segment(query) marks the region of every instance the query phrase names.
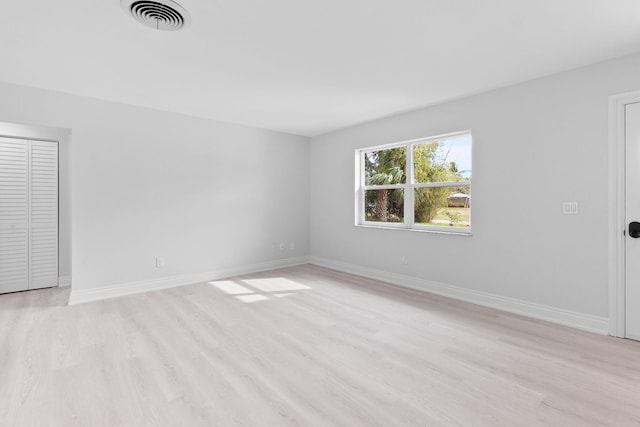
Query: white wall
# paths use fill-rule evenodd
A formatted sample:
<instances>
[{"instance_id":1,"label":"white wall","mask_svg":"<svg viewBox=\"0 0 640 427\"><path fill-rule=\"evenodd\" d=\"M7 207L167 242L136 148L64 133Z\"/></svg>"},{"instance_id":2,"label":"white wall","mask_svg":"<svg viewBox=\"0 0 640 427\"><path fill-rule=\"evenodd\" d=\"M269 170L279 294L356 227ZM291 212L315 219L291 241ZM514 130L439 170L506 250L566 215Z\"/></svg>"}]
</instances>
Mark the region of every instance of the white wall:
<instances>
[{"instance_id":1,"label":"white wall","mask_svg":"<svg viewBox=\"0 0 640 427\"><path fill-rule=\"evenodd\" d=\"M608 97L613 94L640 89L640 56L633 56L564 73L445 104L384 119L314 138L311 143L311 256L441 283L593 316L608 317L608 277ZM473 237L354 227L354 149L467 129L471 129L474 137L472 220ZM562 201L580 201L580 214L576 216L561 215ZM402 255L410 257L408 266L401 263Z\"/></svg>"},{"instance_id":2,"label":"white wall","mask_svg":"<svg viewBox=\"0 0 640 427\"><path fill-rule=\"evenodd\" d=\"M7 84L0 84L0 120L72 129L68 155L71 187L72 275L74 291L95 289L120 284L233 268L308 255L409 276L595 316L607 317L607 172L608 95L640 89L640 56L632 56L369 123L312 139L310 148L306 138ZM362 228L353 226L353 151L357 148L467 129L474 134L473 237ZM582 211L579 216L562 216L561 201L578 200ZM294 241L296 250L271 250L275 245ZM155 268L155 256L166 258L166 268ZM399 260L407 254L410 262L405 267Z\"/></svg>"},{"instance_id":3,"label":"white wall","mask_svg":"<svg viewBox=\"0 0 640 427\"><path fill-rule=\"evenodd\" d=\"M72 133L69 149L69 169L71 180L72 281L74 292L127 283L230 269L309 255L309 210L308 139L296 136L36 89L0 84L0 121L70 128ZM155 256L165 257L165 268L155 268ZM271 250L281 242L286 242L286 251ZM289 242L295 242L295 250L289 250Z\"/></svg>"}]
</instances>

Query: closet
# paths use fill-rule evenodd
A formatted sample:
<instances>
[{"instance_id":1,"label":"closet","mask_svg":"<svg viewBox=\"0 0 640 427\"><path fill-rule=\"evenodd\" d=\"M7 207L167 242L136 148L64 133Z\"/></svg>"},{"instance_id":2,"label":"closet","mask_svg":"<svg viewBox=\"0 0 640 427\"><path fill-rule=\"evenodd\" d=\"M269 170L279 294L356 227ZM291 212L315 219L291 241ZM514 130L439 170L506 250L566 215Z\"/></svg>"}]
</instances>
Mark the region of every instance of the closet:
<instances>
[{"instance_id":1,"label":"closet","mask_svg":"<svg viewBox=\"0 0 640 427\"><path fill-rule=\"evenodd\" d=\"M0 137L0 293L11 292L57 286L58 282L58 142Z\"/></svg>"}]
</instances>

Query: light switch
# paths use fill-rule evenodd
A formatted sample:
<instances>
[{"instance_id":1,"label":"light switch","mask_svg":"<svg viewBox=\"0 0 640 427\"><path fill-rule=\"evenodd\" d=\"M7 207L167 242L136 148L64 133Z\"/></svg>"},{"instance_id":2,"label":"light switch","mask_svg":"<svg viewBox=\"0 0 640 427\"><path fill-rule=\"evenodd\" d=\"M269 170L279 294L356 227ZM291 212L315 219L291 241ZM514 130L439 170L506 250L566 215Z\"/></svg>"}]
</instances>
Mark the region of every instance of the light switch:
<instances>
[{"instance_id":1,"label":"light switch","mask_svg":"<svg viewBox=\"0 0 640 427\"><path fill-rule=\"evenodd\" d=\"M563 214L568 215L575 215L579 214L579 207L578 202L563 202L562 206L562 210Z\"/></svg>"}]
</instances>

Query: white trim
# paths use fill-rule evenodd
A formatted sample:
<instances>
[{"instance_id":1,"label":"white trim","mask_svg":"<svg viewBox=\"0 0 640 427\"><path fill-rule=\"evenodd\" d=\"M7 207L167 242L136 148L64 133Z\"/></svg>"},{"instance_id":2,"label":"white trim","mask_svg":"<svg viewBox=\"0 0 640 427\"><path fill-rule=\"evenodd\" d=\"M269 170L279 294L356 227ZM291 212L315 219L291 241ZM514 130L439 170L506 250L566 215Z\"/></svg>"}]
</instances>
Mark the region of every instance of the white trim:
<instances>
[{"instance_id":1,"label":"white trim","mask_svg":"<svg viewBox=\"0 0 640 427\"><path fill-rule=\"evenodd\" d=\"M356 226L368 226L376 228L395 229L401 229L410 230L404 222L384 222L368 221L364 221L360 224L356 224Z\"/></svg>"},{"instance_id":2,"label":"white trim","mask_svg":"<svg viewBox=\"0 0 640 427\"><path fill-rule=\"evenodd\" d=\"M608 328L608 319L606 318L533 303L525 301L468 289L409 276L388 272L319 257L311 256L309 262L316 265L348 273L380 280L411 289L418 290L513 313L547 321L584 330L601 334L607 334Z\"/></svg>"},{"instance_id":3,"label":"white trim","mask_svg":"<svg viewBox=\"0 0 640 427\"><path fill-rule=\"evenodd\" d=\"M71 277L69 276L61 276L59 277L58 278L58 285L59 287L63 287L70 286L71 284Z\"/></svg>"},{"instance_id":4,"label":"white trim","mask_svg":"<svg viewBox=\"0 0 640 427\"><path fill-rule=\"evenodd\" d=\"M407 187L407 184L387 184L383 185L368 185L362 186L363 191L383 190L404 189Z\"/></svg>"},{"instance_id":5,"label":"white trim","mask_svg":"<svg viewBox=\"0 0 640 427\"><path fill-rule=\"evenodd\" d=\"M173 277L168 277L151 280L111 285L94 289L72 291L69 298L69 305L73 305L83 303L128 295L204 282L221 279L227 277L258 272L299 265L304 264L308 262L308 257L302 257L266 262L250 265L220 269L215 271L185 275Z\"/></svg>"},{"instance_id":6,"label":"white trim","mask_svg":"<svg viewBox=\"0 0 640 427\"><path fill-rule=\"evenodd\" d=\"M462 229L461 227L440 226L442 227L435 226L432 228L427 229L426 226L414 226L413 228L399 227L392 227L387 224L403 224L401 223L391 223L369 222L362 224L355 224L355 227L388 230L402 230L410 232L437 234L442 234L466 236L474 236L470 229L463 229L467 231L458 232L453 229L459 228Z\"/></svg>"},{"instance_id":7,"label":"white trim","mask_svg":"<svg viewBox=\"0 0 640 427\"><path fill-rule=\"evenodd\" d=\"M407 172L406 181L406 187L404 191L404 218L403 218L407 228L412 228L415 224L415 193L414 189L415 179L415 168L414 149L414 145L408 145L406 151L406 168Z\"/></svg>"},{"instance_id":8,"label":"white trim","mask_svg":"<svg viewBox=\"0 0 640 427\"><path fill-rule=\"evenodd\" d=\"M382 149L390 149L412 144L420 143L425 141L430 142L435 140L449 138L465 134L471 134L471 129L435 135L434 136L422 137L414 139L397 142L382 144L374 146L358 149L355 151L363 152L367 152L376 151Z\"/></svg>"},{"instance_id":9,"label":"white trim","mask_svg":"<svg viewBox=\"0 0 640 427\"><path fill-rule=\"evenodd\" d=\"M33 228L32 211L32 206L33 202L32 197L32 182L33 184L32 169L33 162L32 153L32 145L31 140L23 139L24 144L26 145L27 159L27 193L26 191L27 205L26 212L28 224L27 233L27 240L26 244L27 248L27 286L29 290L38 288L32 279L33 270L32 267L33 262L32 249ZM50 282L47 286L53 286ZM55 237L59 240L59 235ZM55 275L57 276L58 272L56 271ZM59 221L59 213L57 218Z\"/></svg>"},{"instance_id":10,"label":"white trim","mask_svg":"<svg viewBox=\"0 0 640 427\"><path fill-rule=\"evenodd\" d=\"M355 187L354 191L356 199L355 208L355 226L363 222L364 222L364 202L365 193L362 187L363 187L365 180L365 176L364 155L360 151L356 150L355 153L355 162L354 166L355 176Z\"/></svg>"},{"instance_id":11,"label":"white trim","mask_svg":"<svg viewBox=\"0 0 640 427\"><path fill-rule=\"evenodd\" d=\"M626 227L625 218L625 105L640 102L640 90L622 94L614 95L609 98L609 252L609 335L625 338L625 240L624 231Z\"/></svg>"},{"instance_id":12,"label":"white trim","mask_svg":"<svg viewBox=\"0 0 640 427\"><path fill-rule=\"evenodd\" d=\"M418 224L414 224L412 230L417 231L434 232L438 232L446 234L453 234L472 235L471 227L443 226L439 226Z\"/></svg>"},{"instance_id":13,"label":"white trim","mask_svg":"<svg viewBox=\"0 0 640 427\"><path fill-rule=\"evenodd\" d=\"M471 183L470 179L465 181L460 181L438 182L430 182L416 183L412 184L412 188L429 188L450 187L462 187L466 186L471 187Z\"/></svg>"},{"instance_id":14,"label":"white trim","mask_svg":"<svg viewBox=\"0 0 640 427\"><path fill-rule=\"evenodd\" d=\"M71 134L71 129L65 128L50 127L46 126L14 123L4 122L0 122L0 136L32 140L61 141L68 141L69 137Z\"/></svg>"}]
</instances>

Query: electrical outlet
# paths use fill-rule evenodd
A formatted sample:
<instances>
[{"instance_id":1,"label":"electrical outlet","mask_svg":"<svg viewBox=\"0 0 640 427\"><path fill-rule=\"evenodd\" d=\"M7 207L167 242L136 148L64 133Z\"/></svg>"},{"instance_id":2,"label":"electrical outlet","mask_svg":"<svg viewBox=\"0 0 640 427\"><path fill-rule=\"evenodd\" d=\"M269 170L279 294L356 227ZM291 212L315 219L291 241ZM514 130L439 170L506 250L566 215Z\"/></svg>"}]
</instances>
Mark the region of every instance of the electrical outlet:
<instances>
[{"instance_id":1,"label":"electrical outlet","mask_svg":"<svg viewBox=\"0 0 640 427\"><path fill-rule=\"evenodd\" d=\"M406 256L402 256L401 261L403 265L407 265L408 263L408 257Z\"/></svg>"},{"instance_id":2,"label":"electrical outlet","mask_svg":"<svg viewBox=\"0 0 640 427\"><path fill-rule=\"evenodd\" d=\"M165 266L165 261L163 257L156 257L156 268L161 268Z\"/></svg>"}]
</instances>

